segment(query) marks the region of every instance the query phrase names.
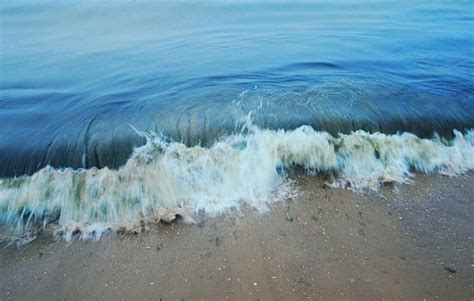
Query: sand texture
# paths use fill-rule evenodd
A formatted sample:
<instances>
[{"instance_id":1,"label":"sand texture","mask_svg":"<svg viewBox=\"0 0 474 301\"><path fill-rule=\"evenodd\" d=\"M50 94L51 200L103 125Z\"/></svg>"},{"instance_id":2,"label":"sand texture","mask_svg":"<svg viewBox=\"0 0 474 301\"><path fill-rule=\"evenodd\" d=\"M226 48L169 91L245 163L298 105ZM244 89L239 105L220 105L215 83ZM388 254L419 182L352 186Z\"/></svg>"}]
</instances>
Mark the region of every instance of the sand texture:
<instances>
[{"instance_id":1,"label":"sand texture","mask_svg":"<svg viewBox=\"0 0 474 301\"><path fill-rule=\"evenodd\" d=\"M158 224L142 235L107 236L99 241L75 241L68 243L43 236L26 246L2 248L0 252L0 300L171 300L258 300L392 300L396 299L411 300L467 300L474 297L474 218L474 175L469 173L456 178L416 175L414 185L388 185L377 191L356 192L325 187L321 178L305 176L294 176L300 194L295 199L275 204L268 213L261 214L245 207L225 217L203 218L195 225L187 225L179 221L168 225Z\"/></svg>"}]
</instances>

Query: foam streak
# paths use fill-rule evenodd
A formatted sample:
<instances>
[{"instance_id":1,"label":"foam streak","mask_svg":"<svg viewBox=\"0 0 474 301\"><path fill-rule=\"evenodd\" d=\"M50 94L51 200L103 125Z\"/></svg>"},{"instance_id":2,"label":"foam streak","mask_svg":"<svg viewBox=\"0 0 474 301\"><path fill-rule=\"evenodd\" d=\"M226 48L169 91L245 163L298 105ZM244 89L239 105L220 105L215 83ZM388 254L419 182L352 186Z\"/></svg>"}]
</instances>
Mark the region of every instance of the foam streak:
<instances>
[{"instance_id":1,"label":"foam streak","mask_svg":"<svg viewBox=\"0 0 474 301\"><path fill-rule=\"evenodd\" d=\"M34 233L41 229L47 229L69 240L78 232L84 238L98 238L108 231L142 231L149 222L171 221L177 213L192 223L194 213L204 212L209 216L222 214L245 203L259 210L266 210L269 204L285 198L293 191L291 183L285 176L285 171L295 166L301 166L311 173L326 173L334 176L333 186L357 189L375 189L383 182L408 182L413 171L424 173L439 173L452 176L474 169L474 131L469 131L465 134L455 131L455 138L449 142L441 138L423 139L408 133L389 135L359 131L335 137L325 132L319 132L306 125L291 131L260 129L249 124L243 133L232 135L206 148L198 146L190 147L154 136L149 136L147 144L136 149L126 164L117 170L107 169L57 169L47 167L30 176L0 179L0 223L9 235L24 235Z\"/></svg>"}]
</instances>

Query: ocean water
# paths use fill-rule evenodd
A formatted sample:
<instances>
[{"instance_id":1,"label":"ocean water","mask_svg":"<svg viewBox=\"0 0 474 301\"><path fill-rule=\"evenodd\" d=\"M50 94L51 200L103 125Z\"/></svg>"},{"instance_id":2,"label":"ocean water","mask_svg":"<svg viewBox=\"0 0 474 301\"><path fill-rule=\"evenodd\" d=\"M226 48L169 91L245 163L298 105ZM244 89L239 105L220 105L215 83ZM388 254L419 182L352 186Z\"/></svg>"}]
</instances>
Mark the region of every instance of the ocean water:
<instances>
[{"instance_id":1,"label":"ocean water","mask_svg":"<svg viewBox=\"0 0 474 301\"><path fill-rule=\"evenodd\" d=\"M295 189L285 173L298 165L311 174L326 173L332 186L355 189L375 189L383 182L410 182L413 172L455 175L474 169L474 3L470 1L384 1L264 2L230 1L194 2L109 1L105 2L79 1L59 3L44 1L4 1L0 5L0 223L7 236L30 238L42 231L49 231L70 239L78 233L83 237L98 237L110 231L139 231L149 222L173 219L177 213L191 223L197 212L215 216L246 203L260 210L267 210L270 203L296 195Z\"/></svg>"}]
</instances>

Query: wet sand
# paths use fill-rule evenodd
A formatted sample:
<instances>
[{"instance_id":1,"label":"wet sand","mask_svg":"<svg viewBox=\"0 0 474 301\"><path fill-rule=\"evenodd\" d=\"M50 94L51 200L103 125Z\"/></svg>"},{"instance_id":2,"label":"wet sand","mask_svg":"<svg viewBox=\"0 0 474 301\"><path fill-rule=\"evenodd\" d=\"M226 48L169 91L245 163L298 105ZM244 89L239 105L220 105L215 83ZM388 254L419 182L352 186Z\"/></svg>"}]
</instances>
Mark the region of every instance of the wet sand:
<instances>
[{"instance_id":1,"label":"wet sand","mask_svg":"<svg viewBox=\"0 0 474 301\"><path fill-rule=\"evenodd\" d=\"M274 205L270 212L261 214L247 208L235 212L224 218L202 219L199 224L190 226L178 221L169 225L156 225L143 235L108 236L99 241L76 241L68 243L43 237L26 246L18 248L2 248L0 252L0 300L7 300L132 300L224 300L346 300L413 299L468 300L474 297L474 173L454 178L417 175L415 185L388 185L377 191L352 192L347 190L326 188L320 178L304 176L294 176L300 192L296 199Z\"/></svg>"}]
</instances>

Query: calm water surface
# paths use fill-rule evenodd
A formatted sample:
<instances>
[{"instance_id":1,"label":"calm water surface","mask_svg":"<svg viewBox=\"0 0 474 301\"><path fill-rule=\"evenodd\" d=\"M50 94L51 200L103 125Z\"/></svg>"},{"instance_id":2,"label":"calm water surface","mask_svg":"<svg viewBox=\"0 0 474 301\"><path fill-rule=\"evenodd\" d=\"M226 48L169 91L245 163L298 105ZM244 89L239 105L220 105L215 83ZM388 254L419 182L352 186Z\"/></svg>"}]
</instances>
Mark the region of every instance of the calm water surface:
<instances>
[{"instance_id":1,"label":"calm water surface","mask_svg":"<svg viewBox=\"0 0 474 301\"><path fill-rule=\"evenodd\" d=\"M315 4L303 3L267 2L261 4L229 2L196 3L104 2L81 1L57 3L42 1L3 1L0 5L0 157L0 175L9 176L33 172L49 164L59 167L120 166L130 156L133 147L144 143L131 126L141 131L156 131L188 145L201 144L206 145L234 131L237 124L251 111L253 122L261 127L292 129L304 124L335 134L361 129L373 132L393 133L406 130L424 137L430 137L436 132L449 137L454 129L463 130L474 127L474 2L403 1L399 2L339 1Z\"/></svg>"}]
</instances>

